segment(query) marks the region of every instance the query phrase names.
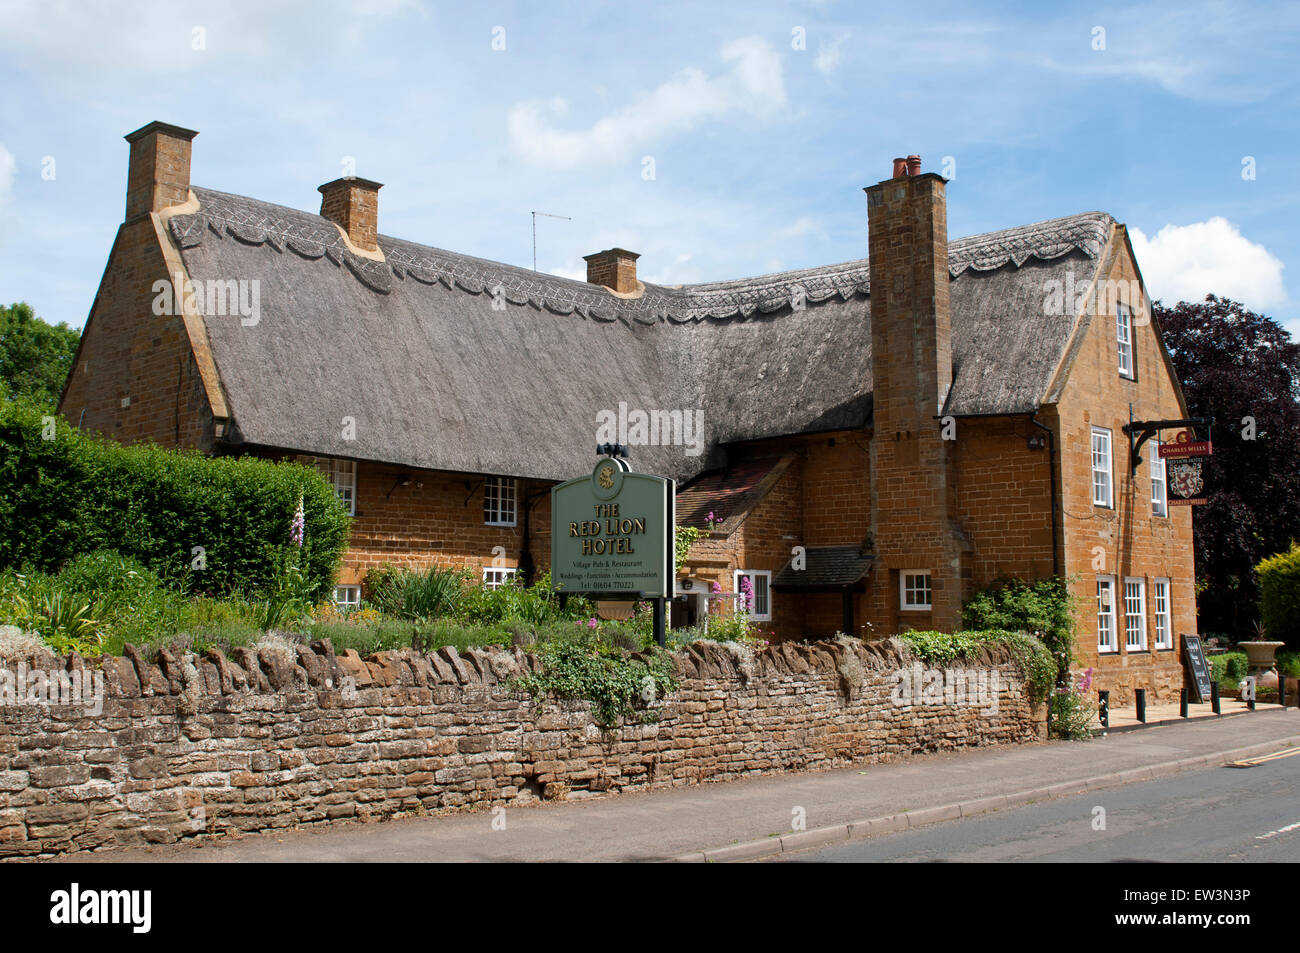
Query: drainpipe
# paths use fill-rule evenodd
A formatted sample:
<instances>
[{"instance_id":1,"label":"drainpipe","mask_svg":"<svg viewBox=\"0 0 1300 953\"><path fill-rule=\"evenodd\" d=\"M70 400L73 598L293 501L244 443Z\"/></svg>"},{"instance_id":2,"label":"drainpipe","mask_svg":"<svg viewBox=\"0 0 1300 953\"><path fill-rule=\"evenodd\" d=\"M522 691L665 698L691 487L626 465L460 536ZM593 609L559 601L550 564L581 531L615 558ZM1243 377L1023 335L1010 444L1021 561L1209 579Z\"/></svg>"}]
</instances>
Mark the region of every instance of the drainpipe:
<instances>
[{"instance_id":1,"label":"drainpipe","mask_svg":"<svg viewBox=\"0 0 1300 953\"><path fill-rule=\"evenodd\" d=\"M1051 527L1053 575L1059 578L1061 574L1059 556L1059 541L1056 517L1057 513L1057 489L1055 459L1055 445L1054 432L1051 428L1036 420L1036 411L1028 416L1029 423L1043 431L1046 435L1049 461L1051 510Z\"/></svg>"}]
</instances>

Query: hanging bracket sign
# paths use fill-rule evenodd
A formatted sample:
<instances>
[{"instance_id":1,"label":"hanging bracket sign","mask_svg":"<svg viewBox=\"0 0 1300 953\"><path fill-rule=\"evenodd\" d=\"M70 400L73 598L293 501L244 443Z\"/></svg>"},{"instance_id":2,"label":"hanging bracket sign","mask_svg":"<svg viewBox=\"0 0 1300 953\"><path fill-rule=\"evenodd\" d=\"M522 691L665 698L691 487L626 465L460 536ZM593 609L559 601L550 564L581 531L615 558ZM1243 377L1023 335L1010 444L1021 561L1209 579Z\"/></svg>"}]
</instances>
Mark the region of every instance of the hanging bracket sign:
<instances>
[{"instance_id":1,"label":"hanging bracket sign","mask_svg":"<svg viewBox=\"0 0 1300 953\"><path fill-rule=\"evenodd\" d=\"M673 480L629 471L626 463L611 456L598 460L591 474L553 487L551 494L551 576L557 591L608 598L671 599L674 594L675 570L675 485Z\"/></svg>"},{"instance_id":2,"label":"hanging bracket sign","mask_svg":"<svg viewBox=\"0 0 1300 953\"><path fill-rule=\"evenodd\" d=\"M1165 460L1169 505L1202 505L1206 503L1203 470L1203 458L1213 454L1210 441L1193 441L1188 431L1184 430L1177 435L1174 442L1160 445L1158 449L1160 457Z\"/></svg>"}]
</instances>

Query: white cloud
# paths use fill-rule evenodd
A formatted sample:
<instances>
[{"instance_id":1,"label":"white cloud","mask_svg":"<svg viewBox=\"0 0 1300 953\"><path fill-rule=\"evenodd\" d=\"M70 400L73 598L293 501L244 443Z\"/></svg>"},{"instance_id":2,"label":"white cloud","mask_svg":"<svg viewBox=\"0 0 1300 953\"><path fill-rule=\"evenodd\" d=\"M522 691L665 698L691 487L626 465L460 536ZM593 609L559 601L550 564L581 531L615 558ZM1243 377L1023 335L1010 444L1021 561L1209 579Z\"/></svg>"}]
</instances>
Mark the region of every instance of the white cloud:
<instances>
[{"instance_id":1,"label":"white cloud","mask_svg":"<svg viewBox=\"0 0 1300 953\"><path fill-rule=\"evenodd\" d=\"M1171 304L1180 300L1199 302L1209 293L1231 298L1253 308L1275 307L1287 301L1282 279L1283 263L1263 246L1244 238L1237 227L1222 217L1213 217L1208 220L1183 226L1165 225L1150 239L1138 228L1130 228L1130 234L1135 253L1151 297Z\"/></svg>"},{"instance_id":2,"label":"white cloud","mask_svg":"<svg viewBox=\"0 0 1300 953\"><path fill-rule=\"evenodd\" d=\"M360 43L365 29L410 15L428 16L414 0L318 0L312 16L303 17L301 7L290 0L266 0L256 3L205 4L196 0L139 0L131 4L91 4L67 0L0 0L0 47L10 62L62 80L83 77L154 75L204 67L227 58L283 63L327 57Z\"/></svg>"},{"instance_id":3,"label":"white cloud","mask_svg":"<svg viewBox=\"0 0 1300 953\"><path fill-rule=\"evenodd\" d=\"M721 50L722 59L732 65L727 72L711 77L695 67L683 70L638 100L582 130L557 129L552 121L567 114L568 103L561 99L521 102L511 108L508 118L509 139L516 153L530 163L555 168L569 168L621 161L640 148L686 130L703 121L720 119L732 113L745 113L761 117L787 105L781 59L763 38L751 37L735 40Z\"/></svg>"},{"instance_id":4,"label":"white cloud","mask_svg":"<svg viewBox=\"0 0 1300 953\"><path fill-rule=\"evenodd\" d=\"M0 142L0 209L8 204L16 169L16 163L12 154Z\"/></svg>"},{"instance_id":5,"label":"white cloud","mask_svg":"<svg viewBox=\"0 0 1300 953\"><path fill-rule=\"evenodd\" d=\"M578 281L586 281L587 273L585 263L578 264L568 264L550 269L550 274L559 277L567 278Z\"/></svg>"},{"instance_id":6,"label":"white cloud","mask_svg":"<svg viewBox=\"0 0 1300 953\"><path fill-rule=\"evenodd\" d=\"M818 50L814 62L814 67L827 78L840 65L842 58L842 47L849 34L841 31L830 43L819 43Z\"/></svg>"}]
</instances>

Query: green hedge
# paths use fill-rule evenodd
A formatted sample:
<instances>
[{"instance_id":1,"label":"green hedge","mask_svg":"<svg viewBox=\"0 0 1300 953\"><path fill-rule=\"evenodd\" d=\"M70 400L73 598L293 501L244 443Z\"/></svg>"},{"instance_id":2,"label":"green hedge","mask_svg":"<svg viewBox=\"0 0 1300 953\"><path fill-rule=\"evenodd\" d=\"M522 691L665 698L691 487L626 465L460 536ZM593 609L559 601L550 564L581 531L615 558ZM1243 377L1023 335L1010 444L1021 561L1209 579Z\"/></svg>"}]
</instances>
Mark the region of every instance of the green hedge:
<instances>
[{"instance_id":1,"label":"green hedge","mask_svg":"<svg viewBox=\"0 0 1300 953\"><path fill-rule=\"evenodd\" d=\"M1286 641L1289 648L1295 649L1300 648L1300 547L1293 543L1289 552L1281 553L1265 559L1255 567L1260 587L1260 606L1261 620L1269 639Z\"/></svg>"},{"instance_id":2,"label":"green hedge","mask_svg":"<svg viewBox=\"0 0 1300 953\"><path fill-rule=\"evenodd\" d=\"M945 667L974 658L982 648L996 646L1007 648L1025 680L1029 695L1034 702L1040 702L1050 694L1057 677L1057 663L1052 653L1041 640L1027 633L1002 630L948 632L908 630L899 634L898 639L909 647L916 656L934 666Z\"/></svg>"},{"instance_id":3,"label":"green hedge","mask_svg":"<svg viewBox=\"0 0 1300 953\"><path fill-rule=\"evenodd\" d=\"M1207 660L1210 670L1212 681L1219 685L1221 694L1229 694L1237 692L1237 685L1248 673L1248 656L1244 652L1230 652L1209 656Z\"/></svg>"},{"instance_id":4,"label":"green hedge","mask_svg":"<svg viewBox=\"0 0 1300 953\"><path fill-rule=\"evenodd\" d=\"M349 520L329 482L309 466L247 458L208 458L195 451L176 452L149 445L126 446L75 431L60 418L43 417L41 409L18 401L0 401L0 567L28 567L51 572L76 555L109 548L136 559L168 580L185 583L198 593L257 592L273 585L282 574L285 559L298 555L310 596L322 598L332 586L347 540ZM290 525L300 497L303 501L306 531L302 553L296 555L289 542Z\"/></svg>"}]
</instances>

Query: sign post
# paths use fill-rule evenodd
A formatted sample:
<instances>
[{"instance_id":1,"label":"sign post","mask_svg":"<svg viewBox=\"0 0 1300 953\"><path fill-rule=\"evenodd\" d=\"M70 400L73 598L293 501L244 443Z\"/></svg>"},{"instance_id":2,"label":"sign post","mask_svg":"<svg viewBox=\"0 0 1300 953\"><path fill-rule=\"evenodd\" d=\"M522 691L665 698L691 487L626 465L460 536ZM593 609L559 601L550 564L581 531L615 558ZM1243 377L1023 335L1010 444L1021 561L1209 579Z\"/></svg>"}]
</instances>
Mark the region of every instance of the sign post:
<instances>
[{"instance_id":1,"label":"sign post","mask_svg":"<svg viewBox=\"0 0 1300 953\"><path fill-rule=\"evenodd\" d=\"M611 455L599 458L591 474L554 486L551 495L551 574L557 591L610 599L650 600L654 613L654 633L657 644L666 645L665 606L674 594L675 570L675 484L673 480L632 472L628 464L612 454L621 448L600 448Z\"/></svg>"},{"instance_id":2,"label":"sign post","mask_svg":"<svg viewBox=\"0 0 1300 953\"><path fill-rule=\"evenodd\" d=\"M1203 505L1207 503L1202 468L1203 458L1212 455L1212 444L1208 441L1193 441L1188 431L1184 430L1179 433L1174 443L1159 445L1159 457L1165 461L1167 476L1167 497L1169 505Z\"/></svg>"},{"instance_id":3,"label":"sign post","mask_svg":"<svg viewBox=\"0 0 1300 953\"><path fill-rule=\"evenodd\" d=\"M1204 703L1212 694L1210 670L1198 635L1183 634L1181 638L1184 657L1192 676L1191 686L1195 696L1194 703Z\"/></svg>"}]
</instances>

